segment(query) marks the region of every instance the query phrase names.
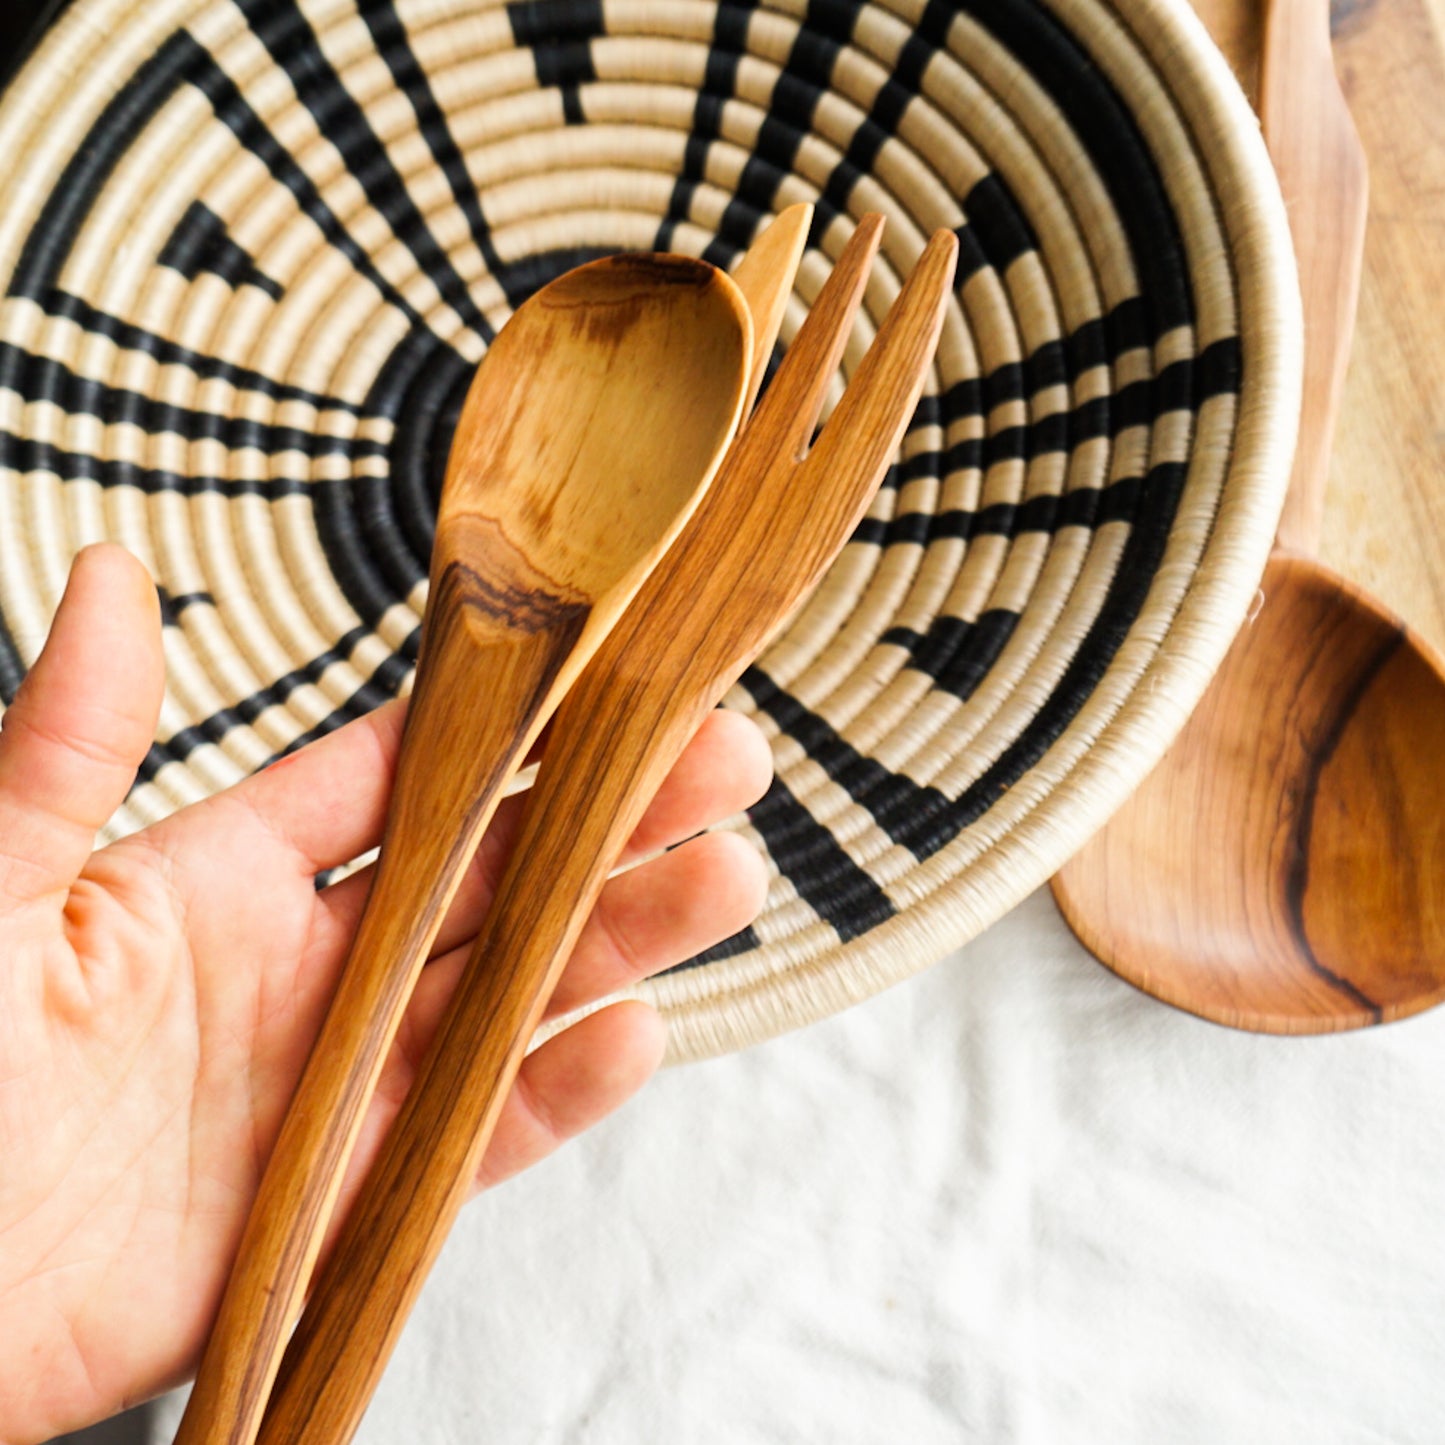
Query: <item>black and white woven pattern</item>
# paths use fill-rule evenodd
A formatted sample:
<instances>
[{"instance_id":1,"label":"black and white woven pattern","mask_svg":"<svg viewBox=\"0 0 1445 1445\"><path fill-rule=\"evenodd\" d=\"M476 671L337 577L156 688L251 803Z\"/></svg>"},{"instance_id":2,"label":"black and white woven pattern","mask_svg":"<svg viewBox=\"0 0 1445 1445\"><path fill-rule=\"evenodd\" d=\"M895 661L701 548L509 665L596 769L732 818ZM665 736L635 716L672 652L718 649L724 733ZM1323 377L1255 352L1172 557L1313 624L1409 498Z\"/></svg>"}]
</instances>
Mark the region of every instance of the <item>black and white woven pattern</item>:
<instances>
[{"instance_id":1,"label":"black and white woven pattern","mask_svg":"<svg viewBox=\"0 0 1445 1445\"><path fill-rule=\"evenodd\" d=\"M40 645L75 549L104 536L129 545L154 571L164 604L170 684L159 735L115 830L125 831L217 789L406 689L416 651L437 490L463 391L489 340L525 295L569 266L616 249L673 249L729 266L773 212L809 199L817 212L784 343L862 212L880 209L890 222L846 373L932 228L954 228L962 245L957 291L929 386L877 503L827 580L730 697L773 735L779 780L740 828L771 858L776 883L757 926L649 989L671 1018L678 1056L721 1050L829 1011L919 968L998 917L1076 848L1169 741L1251 595L1283 492L1297 363L1287 239L1250 114L1189 16L1158 0L803 0L764 4L674 0L77 0L0 103L0 278L0 691L7 702Z\"/></svg>"}]
</instances>

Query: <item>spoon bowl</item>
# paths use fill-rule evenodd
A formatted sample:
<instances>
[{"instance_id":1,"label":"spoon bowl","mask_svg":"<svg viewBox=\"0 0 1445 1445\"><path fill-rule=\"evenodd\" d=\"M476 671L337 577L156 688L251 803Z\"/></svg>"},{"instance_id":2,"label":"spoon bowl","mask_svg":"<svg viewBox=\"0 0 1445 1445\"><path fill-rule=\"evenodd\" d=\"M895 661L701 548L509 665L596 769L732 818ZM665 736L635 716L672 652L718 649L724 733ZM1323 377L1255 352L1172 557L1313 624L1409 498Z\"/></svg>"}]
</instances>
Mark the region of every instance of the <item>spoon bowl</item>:
<instances>
[{"instance_id":1,"label":"spoon bowl","mask_svg":"<svg viewBox=\"0 0 1445 1445\"><path fill-rule=\"evenodd\" d=\"M440 581L457 566L472 573L465 585L478 590L470 612L474 626L499 629L504 636L546 625L550 612L580 609L597 630L604 616L615 616L697 503L730 419L736 425L740 378L750 366L751 322L745 299L711 268L679 255L616 256L570 271L531 297L497 336L465 399L452 447L439 511L431 577Z\"/></svg>"},{"instance_id":2,"label":"spoon bowl","mask_svg":"<svg viewBox=\"0 0 1445 1445\"><path fill-rule=\"evenodd\" d=\"M1312 560L1276 552L1262 581L1265 600L1165 761L1102 834L1060 873L1054 891L1073 930L1113 970L1152 995L1217 1022L1265 1033L1317 1033L1373 1024L1415 1013L1445 998L1445 723L1445 678L1438 658L1367 595Z\"/></svg>"}]
</instances>

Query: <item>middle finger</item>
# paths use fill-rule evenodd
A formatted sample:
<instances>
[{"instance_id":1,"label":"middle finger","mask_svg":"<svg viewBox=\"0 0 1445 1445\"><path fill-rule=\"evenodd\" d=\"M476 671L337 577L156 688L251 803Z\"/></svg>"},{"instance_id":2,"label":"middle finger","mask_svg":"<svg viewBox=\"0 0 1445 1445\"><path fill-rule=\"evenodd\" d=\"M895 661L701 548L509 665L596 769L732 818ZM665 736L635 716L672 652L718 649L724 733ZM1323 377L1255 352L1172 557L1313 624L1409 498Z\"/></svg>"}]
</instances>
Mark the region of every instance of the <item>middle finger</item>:
<instances>
[{"instance_id":1,"label":"middle finger","mask_svg":"<svg viewBox=\"0 0 1445 1445\"><path fill-rule=\"evenodd\" d=\"M690 958L753 923L765 900L769 878L761 855L734 833L704 834L609 880L581 933L543 1016L548 1019L586 1006ZM424 972L416 987L382 1086L387 1095L403 1095L438 1026L467 961L469 949L462 946L435 960Z\"/></svg>"},{"instance_id":2,"label":"middle finger","mask_svg":"<svg viewBox=\"0 0 1445 1445\"><path fill-rule=\"evenodd\" d=\"M657 792L618 862L624 867L671 847L755 803L766 789L772 774L771 753L757 726L739 714L718 709L707 718ZM431 952L434 960L470 940L476 933L513 847L526 797L505 800L463 879ZM343 949L359 924L374 871L374 864L321 891L318 897L326 942Z\"/></svg>"}]
</instances>

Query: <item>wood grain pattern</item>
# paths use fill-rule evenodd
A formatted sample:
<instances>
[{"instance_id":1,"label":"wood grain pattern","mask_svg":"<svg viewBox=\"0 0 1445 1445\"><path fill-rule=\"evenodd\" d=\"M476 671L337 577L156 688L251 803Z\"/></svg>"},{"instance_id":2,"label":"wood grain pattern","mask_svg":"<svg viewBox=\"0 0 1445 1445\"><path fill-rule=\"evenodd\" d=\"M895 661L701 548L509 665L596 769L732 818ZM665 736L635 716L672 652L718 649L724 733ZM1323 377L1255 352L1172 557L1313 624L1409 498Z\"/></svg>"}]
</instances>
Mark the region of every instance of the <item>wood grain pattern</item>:
<instances>
[{"instance_id":1,"label":"wood grain pattern","mask_svg":"<svg viewBox=\"0 0 1445 1445\"><path fill-rule=\"evenodd\" d=\"M486 355L465 401L440 507L423 646L377 872L345 969L265 1172L179 1434L180 1445L247 1445L255 1436L286 1339L297 1314L377 1079L419 972L509 773L703 493L735 430L749 381L753 336L746 302L734 284L700 261L617 257L568 273L520 308Z\"/></svg>"},{"instance_id":2,"label":"wood grain pattern","mask_svg":"<svg viewBox=\"0 0 1445 1445\"><path fill-rule=\"evenodd\" d=\"M935 347L953 271L957 239L945 232L931 242L813 451L799 463L863 289L882 223L875 217L861 224L789 352L753 422L735 444L712 492L559 710L515 852L449 1012L342 1234L289 1350L261 1438L264 1445L350 1440L427 1273L463 1200L507 1091L566 957L612 865L654 791L700 722L843 546L895 452Z\"/></svg>"},{"instance_id":3,"label":"wood grain pattern","mask_svg":"<svg viewBox=\"0 0 1445 1445\"><path fill-rule=\"evenodd\" d=\"M1230 1026L1277 1033L1317 1033L1374 1024L1416 1012L1445 998L1445 758L1438 747L1445 713L1445 686L1428 660L1408 643L1395 618L1341 580L1306 562L1277 552L1265 572L1268 601L1250 627L1248 646L1235 647L1171 753L1109 826L1059 874L1054 895L1082 943L1119 973L1158 998Z\"/></svg>"},{"instance_id":4,"label":"wood grain pattern","mask_svg":"<svg viewBox=\"0 0 1445 1445\"><path fill-rule=\"evenodd\" d=\"M1289 207L1304 294L1306 358L1302 435L1279 539L1263 579L1261 607L1235 643L1200 706L1162 763L1105 828L1055 879L1054 894L1076 935L1109 967L1152 994L1218 1022L1262 1031L1304 1033L1355 1027L1419 1011L1445 997L1445 759L1438 746L1445 705L1443 661L1358 587L1291 548L1310 549L1318 537L1330 438L1341 385L1363 239L1364 169L1358 142L1334 81L1323 0L1272 0L1261 70L1261 116Z\"/></svg>"}]
</instances>

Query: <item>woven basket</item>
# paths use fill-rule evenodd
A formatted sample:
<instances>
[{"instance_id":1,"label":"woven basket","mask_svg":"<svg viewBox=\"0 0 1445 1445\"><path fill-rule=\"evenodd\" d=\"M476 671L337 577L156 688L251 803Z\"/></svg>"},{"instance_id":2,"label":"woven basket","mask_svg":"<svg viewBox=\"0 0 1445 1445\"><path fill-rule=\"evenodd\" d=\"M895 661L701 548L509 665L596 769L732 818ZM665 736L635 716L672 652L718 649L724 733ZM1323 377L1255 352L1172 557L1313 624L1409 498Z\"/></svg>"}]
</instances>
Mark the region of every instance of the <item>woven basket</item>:
<instances>
[{"instance_id":1,"label":"woven basket","mask_svg":"<svg viewBox=\"0 0 1445 1445\"><path fill-rule=\"evenodd\" d=\"M871 513L823 584L728 699L771 734L779 780L738 829L769 858L775 882L754 928L643 989L669 1019L674 1059L723 1052L842 1008L931 963L1002 916L1086 841L1163 751L1203 689L1252 598L1282 501L1298 400L1299 326L1287 228L1254 117L1190 11L1166 0L780 0L764 5L696 0L76 0L0 101L0 692L8 701L43 639L75 550L101 537L122 541L151 567L163 599L170 685L155 746L112 832L126 832L224 786L407 688L416 651L437 487L462 392L490 337L532 288L578 262L615 249L677 249L730 265L772 212L804 199L818 208L784 343L864 210L889 217L881 259L843 371L854 365L930 229L954 227L962 244L957 292L925 398Z\"/></svg>"}]
</instances>

